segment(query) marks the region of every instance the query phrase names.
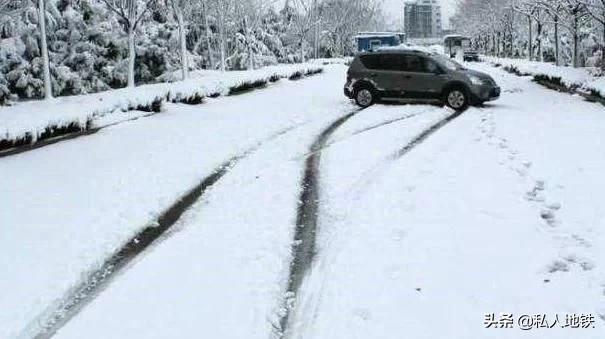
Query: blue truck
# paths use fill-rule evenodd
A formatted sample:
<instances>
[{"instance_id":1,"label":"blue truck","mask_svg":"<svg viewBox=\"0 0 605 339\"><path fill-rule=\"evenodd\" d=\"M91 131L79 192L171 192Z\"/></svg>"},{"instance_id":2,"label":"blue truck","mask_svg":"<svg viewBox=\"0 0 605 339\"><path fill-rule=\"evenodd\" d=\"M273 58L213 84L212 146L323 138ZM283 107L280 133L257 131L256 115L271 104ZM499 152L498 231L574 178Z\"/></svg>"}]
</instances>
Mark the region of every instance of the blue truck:
<instances>
[{"instance_id":1,"label":"blue truck","mask_svg":"<svg viewBox=\"0 0 605 339\"><path fill-rule=\"evenodd\" d=\"M405 33L389 32L360 32L355 38L357 42L358 52L362 52L373 51L385 46L397 46L405 42L406 38Z\"/></svg>"}]
</instances>

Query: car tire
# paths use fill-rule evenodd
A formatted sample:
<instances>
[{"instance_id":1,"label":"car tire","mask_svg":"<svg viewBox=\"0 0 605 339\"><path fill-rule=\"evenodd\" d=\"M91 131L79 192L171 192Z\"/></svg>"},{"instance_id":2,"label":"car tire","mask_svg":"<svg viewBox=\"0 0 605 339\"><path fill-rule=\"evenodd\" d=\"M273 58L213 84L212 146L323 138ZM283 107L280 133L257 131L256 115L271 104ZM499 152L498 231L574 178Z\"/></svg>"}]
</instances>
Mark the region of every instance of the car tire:
<instances>
[{"instance_id":1,"label":"car tire","mask_svg":"<svg viewBox=\"0 0 605 339\"><path fill-rule=\"evenodd\" d=\"M366 108L374 104L377 100L377 95L375 90L371 87L367 85L357 87L354 92L354 99L357 105L363 108Z\"/></svg>"},{"instance_id":2,"label":"car tire","mask_svg":"<svg viewBox=\"0 0 605 339\"><path fill-rule=\"evenodd\" d=\"M467 90L462 87L451 87L445 94L444 101L447 106L457 111L463 111L469 107L470 101L470 97Z\"/></svg>"}]
</instances>

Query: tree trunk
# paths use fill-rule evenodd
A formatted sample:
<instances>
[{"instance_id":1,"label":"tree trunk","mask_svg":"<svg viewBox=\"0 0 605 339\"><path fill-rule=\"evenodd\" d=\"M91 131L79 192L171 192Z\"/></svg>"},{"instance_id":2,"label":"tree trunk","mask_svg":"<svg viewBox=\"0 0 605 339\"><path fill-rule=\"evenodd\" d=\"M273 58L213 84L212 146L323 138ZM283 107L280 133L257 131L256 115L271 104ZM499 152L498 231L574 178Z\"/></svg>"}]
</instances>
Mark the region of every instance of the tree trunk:
<instances>
[{"instance_id":1,"label":"tree trunk","mask_svg":"<svg viewBox=\"0 0 605 339\"><path fill-rule=\"evenodd\" d=\"M579 40L578 31L578 19L577 14L574 18L573 35L573 67L576 68L579 66L578 61L578 44Z\"/></svg>"},{"instance_id":2,"label":"tree trunk","mask_svg":"<svg viewBox=\"0 0 605 339\"><path fill-rule=\"evenodd\" d=\"M251 40L250 33L248 28L247 17L244 17L244 22L243 20L245 33L246 41L246 45L248 56L248 70L254 70L255 67L254 62L254 55L253 50L251 44Z\"/></svg>"},{"instance_id":3,"label":"tree trunk","mask_svg":"<svg viewBox=\"0 0 605 339\"><path fill-rule=\"evenodd\" d=\"M204 15L204 22L206 34L206 41L208 52L208 60L210 64L210 69L214 69L215 65L214 58L212 51L211 40L211 35L209 23L208 18L207 8L204 3L203 7Z\"/></svg>"},{"instance_id":4,"label":"tree trunk","mask_svg":"<svg viewBox=\"0 0 605 339\"><path fill-rule=\"evenodd\" d=\"M223 72L227 71L226 70L226 48L225 35L225 31L224 33L225 27L224 18L222 13L219 13L219 31L220 49L221 65L220 70Z\"/></svg>"},{"instance_id":5,"label":"tree trunk","mask_svg":"<svg viewBox=\"0 0 605 339\"><path fill-rule=\"evenodd\" d=\"M186 31L185 24L182 12L180 10L177 14L177 21L179 29L179 37L181 53L182 80L186 80L189 76L189 71L188 54L187 50Z\"/></svg>"},{"instance_id":6,"label":"tree trunk","mask_svg":"<svg viewBox=\"0 0 605 339\"><path fill-rule=\"evenodd\" d=\"M604 72L605 70L605 21L603 24L603 33L601 51L602 55L601 56L601 68ZM605 18L605 14L604 12L604 16Z\"/></svg>"},{"instance_id":7,"label":"tree trunk","mask_svg":"<svg viewBox=\"0 0 605 339\"><path fill-rule=\"evenodd\" d=\"M542 44L542 23L538 21L537 24L537 37L538 47L537 45L538 60L542 62L543 61Z\"/></svg>"},{"instance_id":8,"label":"tree trunk","mask_svg":"<svg viewBox=\"0 0 605 339\"><path fill-rule=\"evenodd\" d=\"M135 49L135 37L134 30L131 25L128 29L128 43L129 51L128 74L128 87L135 87L135 60L136 56Z\"/></svg>"},{"instance_id":9,"label":"tree trunk","mask_svg":"<svg viewBox=\"0 0 605 339\"><path fill-rule=\"evenodd\" d=\"M40 31L41 47L41 52L43 63L44 91L44 95L45 99L50 99L53 97L52 92L51 78L50 71L50 64L48 52L46 31L45 12L45 4L44 0L38 0L38 11Z\"/></svg>"},{"instance_id":10,"label":"tree trunk","mask_svg":"<svg viewBox=\"0 0 605 339\"><path fill-rule=\"evenodd\" d=\"M556 66L559 66L560 64L559 49L559 31L558 16L555 16L554 20L555 38L555 62Z\"/></svg>"},{"instance_id":11,"label":"tree trunk","mask_svg":"<svg viewBox=\"0 0 605 339\"><path fill-rule=\"evenodd\" d=\"M301 57L301 63L305 63L305 57L304 42L304 38L302 38L300 42L301 51L300 49Z\"/></svg>"},{"instance_id":12,"label":"tree trunk","mask_svg":"<svg viewBox=\"0 0 605 339\"><path fill-rule=\"evenodd\" d=\"M531 16L528 16L529 26L529 60L531 61L533 58L533 44L532 27L532 23Z\"/></svg>"},{"instance_id":13,"label":"tree trunk","mask_svg":"<svg viewBox=\"0 0 605 339\"><path fill-rule=\"evenodd\" d=\"M492 54L493 56L497 56L496 49L497 49L496 44L496 36L494 33L492 36Z\"/></svg>"}]
</instances>

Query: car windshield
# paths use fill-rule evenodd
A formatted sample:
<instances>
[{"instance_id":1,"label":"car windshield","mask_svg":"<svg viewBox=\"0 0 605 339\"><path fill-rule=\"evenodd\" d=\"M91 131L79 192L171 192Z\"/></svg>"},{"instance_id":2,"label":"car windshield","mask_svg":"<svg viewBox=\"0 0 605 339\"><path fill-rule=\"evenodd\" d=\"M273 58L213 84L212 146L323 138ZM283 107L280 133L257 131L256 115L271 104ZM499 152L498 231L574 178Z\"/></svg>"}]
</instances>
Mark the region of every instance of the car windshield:
<instances>
[{"instance_id":1,"label":"car windshield","mask_svg":"<svg viewBox=\"0 0 605 339\"><path fill-rule=\"evenodd\" d=\"M435 55L434 58L441 64L447 68L451 70L465 70L466 68L462 65L454 60L446 57Z\"/></svg>"}]
</instances>

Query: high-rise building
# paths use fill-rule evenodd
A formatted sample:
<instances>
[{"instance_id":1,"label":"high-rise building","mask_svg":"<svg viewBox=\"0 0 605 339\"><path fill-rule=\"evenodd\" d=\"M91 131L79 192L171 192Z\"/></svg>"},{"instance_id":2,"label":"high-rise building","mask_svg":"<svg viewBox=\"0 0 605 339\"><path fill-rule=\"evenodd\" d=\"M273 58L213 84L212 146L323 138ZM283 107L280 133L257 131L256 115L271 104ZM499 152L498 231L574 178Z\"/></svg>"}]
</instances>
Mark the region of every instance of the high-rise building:
<instances>
[{"instance_id":1,"label":"high-rise building","mask_svg":"<svg viewBox=\"0 0 605 339\"><path fill-rule=\"evenodd\" d=\"M405 3L404 10L404 18L405 32L408 38L437 38L442 36L442 23L441 6L438 0L413 0Z\"/></svg>"}]
</instances>

